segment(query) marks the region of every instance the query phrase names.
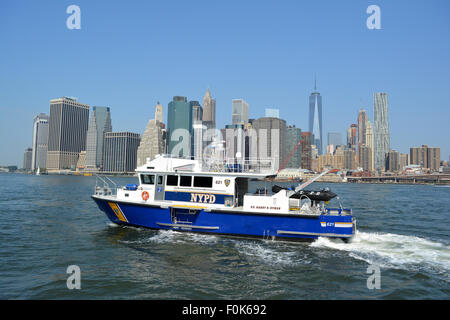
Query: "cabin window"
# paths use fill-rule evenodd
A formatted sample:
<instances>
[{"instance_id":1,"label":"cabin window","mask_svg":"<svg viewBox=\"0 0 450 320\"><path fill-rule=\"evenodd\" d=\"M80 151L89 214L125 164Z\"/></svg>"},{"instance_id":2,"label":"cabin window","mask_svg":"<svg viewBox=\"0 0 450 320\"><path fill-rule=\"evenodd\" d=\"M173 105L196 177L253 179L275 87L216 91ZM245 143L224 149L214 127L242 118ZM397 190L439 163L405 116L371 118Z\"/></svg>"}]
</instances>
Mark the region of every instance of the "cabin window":
<instances>
[{"instance_id":1,"label":"cabin window","mask_svg":"<svg viewBox=\"0 0 450 320\"><path fill-rule=\"evenodd\" d=\"M141 183L143 184L154 185L155 181L155 177L154 175L142 174L141 175Z\"/></svg>"},{"instance_id":2,"label":"cabin window","mask_svg":"<svg viewBox=\"0 0 450 320\"><path fill-rule=\"evenodd\" d=\"M163 183L163 176L158 176L157 183L158 185L162 185Z\"/></svg>"},{"instance_id":3,"label":"cabin window","mask_svg":"<svg viewBox=\"0 0 450 320\"><path fill-rule=\"evenodd\" d=\"M180 176L180 186L185 187L191 187L192 185L192 176Z\"/></svg>"},{"instance_id":4,"label":"cabin window","mask_svg":"<svg viewBox=\"0 0 450 320\"><path fill-rule=\"evenodd\" d=\"M212 188L213 179L212 177L202 176L195 176L194 179L194 187L208 188Z\"/></svg>"},{"instance_id":5,"label":"cabin window","mask_svg":"<svg viewBox=\"0 0 450 320\"><path fill-rule=\"evenodd\" d=\"M166 181L166 185L169 186L177 186L178 184L178 176L176 175L168 175Z\"/></svg>"}]
</instances>

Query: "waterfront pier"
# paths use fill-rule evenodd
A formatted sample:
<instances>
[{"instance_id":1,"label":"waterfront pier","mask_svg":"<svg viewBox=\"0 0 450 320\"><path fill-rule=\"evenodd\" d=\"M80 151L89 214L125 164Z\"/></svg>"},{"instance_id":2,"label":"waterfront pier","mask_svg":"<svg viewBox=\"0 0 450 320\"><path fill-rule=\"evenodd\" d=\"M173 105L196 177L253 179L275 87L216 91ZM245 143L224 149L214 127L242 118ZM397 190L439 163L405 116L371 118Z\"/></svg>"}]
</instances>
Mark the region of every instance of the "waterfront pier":
<instances>
[{"instance_id":1,"label":"waterfront pier","mask_svg":"<svg viewBox=\"0 0 450 320\"><path fill-rule=\"evenodd\" d=\"M450 185L450 174L425 174L421 175L395 175L387 176L365 177L347 177L347 182L352 183L388 183L411 184L439 184Z\"/></svg>"}]
</instances>

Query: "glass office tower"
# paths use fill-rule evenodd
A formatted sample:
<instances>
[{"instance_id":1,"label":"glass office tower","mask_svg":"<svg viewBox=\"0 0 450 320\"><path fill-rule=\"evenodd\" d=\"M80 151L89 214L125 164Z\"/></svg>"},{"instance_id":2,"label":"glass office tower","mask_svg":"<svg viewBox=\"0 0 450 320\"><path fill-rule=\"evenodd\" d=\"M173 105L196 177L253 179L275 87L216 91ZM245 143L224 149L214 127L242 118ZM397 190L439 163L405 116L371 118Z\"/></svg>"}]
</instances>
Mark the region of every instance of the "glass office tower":
<instances>
[{"instance_id":1,"label":"glass office tower","mask_svg":"<svg viewBox=\"0 0 450 320\"><path fill-rule=\"evenodd\" d=\"M178 157L191 157L193 146L193 132L192 109L192 103L188 102L186 97L180 96L174 96L172 101L168 104L168 125L167 129L168 149L168 153Z\"/></svg>"},{"instance_id":2,"label":"glass office tower","mask_svg":"<svg viewBox=\"0 0 450 320\"><path fill-rule=\"evenodd\" d=\"M92 111L91 117L89 123L87 134L86 149L86 170L91 170L95 171L99 170L103 168L103 150L104 134L112 131L110 111L110 107L103 107L93 106Z\"/></svg>"},{"instance_id":3,"label":"glass office tower","mask_svg":"<svg viewBox=\"0 0 450 320\"><path fill-rule=\"evenodd\" d=\"M375 93L374 96L374 166L376 170L382 170L385 166L385 158L386 154L390 151L390 137L389 132L388 109L388 97L386 93Z\"/></svg>"},{"instance_id":4,"label":"glass office tower","mask_svg":"<svg viewBox=\"0 0 450 320\"><path fill-rule=\"evenodd\" d=\"M315 139L312 144L316 145L319 155L322 154L323 135L322 134L323 130L322 129L322 98L319 92L317 91L316 82L315 84L314 92L310 94L309 101L309 131L314 135Z\"/></svg>"},{"instance_id":5,"label":"glass office tower","mask_svg":"<svg viewBox=\"0 0 450 320\"><path fill-rule=\"evenodd\" d=\"M63 97L58 99L52 99L50 102L50 109L47 158L46 162L47 170L52 170L57 171L63 169L68 169L75 168L77 163L80 151L86 150L86 134L88 129L89 115L89 105L78 102L76 98Z\"/></svg>"}]
</instances>

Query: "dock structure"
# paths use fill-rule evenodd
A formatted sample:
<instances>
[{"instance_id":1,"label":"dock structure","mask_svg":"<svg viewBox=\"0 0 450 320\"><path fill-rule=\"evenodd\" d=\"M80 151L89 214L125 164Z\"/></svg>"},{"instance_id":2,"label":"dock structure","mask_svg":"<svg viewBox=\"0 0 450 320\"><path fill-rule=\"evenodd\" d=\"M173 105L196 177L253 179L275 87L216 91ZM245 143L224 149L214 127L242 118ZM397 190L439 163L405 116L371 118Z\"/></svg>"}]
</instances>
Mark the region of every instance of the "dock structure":
<instances>
[{"instance_id":1,"label":"dock structure","mask_svg":"<svg viewBox=\"0 0 450 320\"><path fill-rule=\"evenodd\" d=\"M441 184L450 185L450 174L424 174L420 175L396 175L388 176L366 177L347 177L347 182L352 183L388 183L411 184Z\"/></svg>"}]
</instances>

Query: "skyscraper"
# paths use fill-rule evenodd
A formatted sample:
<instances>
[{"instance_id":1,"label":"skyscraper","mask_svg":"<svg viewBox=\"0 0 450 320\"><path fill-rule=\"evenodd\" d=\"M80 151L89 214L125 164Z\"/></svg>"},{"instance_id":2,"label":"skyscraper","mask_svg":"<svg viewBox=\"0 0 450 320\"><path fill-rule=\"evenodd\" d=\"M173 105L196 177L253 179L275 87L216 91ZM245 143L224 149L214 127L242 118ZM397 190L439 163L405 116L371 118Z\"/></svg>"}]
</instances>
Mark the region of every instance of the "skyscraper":
<instances>
[{"instance_id":1,"label":"skyscraper","mask_svg":"<svg viewBox=\"0 0 450 320\"><path fill-rule=\"evenodd\" d=\"M198 101L191 101L192 111L192 119L193 123L200 121L202 121L203 116L203 109L200 105Z\"/></svg>"},{"instance_id":2,"label":"skyscraper","mask_svg":"<svg viewBox=\"0 0 450 320\"><path fill-rule=\"evenodd\" d=\"M23 167L26 172L31 171L32 157L32 148L27 148L24 153L24 158Z\"/></svg>"},{"instance_id":3,"label":"skyscraper","mask_svg":"<svg viewBox=\"0 0 450 320\"><path fill-rule=\"evenodd\" d=\"M86 141L86 152L85 171L95 171L103 169L103 149L104 133L112 131L111 116L109 107L105 107L93 106L91 116L89 122Z\"/></svg>"},{"instance_id":4,"label":"skyscraper","mask_svg":"<svg viewBox=\"0 0 450 320\"><path fill-rule=\"evenodd\" d=\"M430 147L432 148L428 148L427 155L427 159L429 167L432 171L438 171L440 167L440 148L438 147Z\"/></svg>"},{"instance_id":5,"label":"skyscraper","mask_svg":"<svg viewBox=\"0 0 450 320\"><path fill-rule=\"evenodd\" d=\"M343 152L344 158L343 169L352 170L356 169L356 151L352 149L348 149L350 150L344 150Z\"/></svg>"},{"instance_id":6,"label":"skyscraper","mask_svg":"<svg viewBox=\"0 0 450 320\"><path fill-rule=\"evenodd\" d=\"M86 144L86 135L88 127L89 117L89 105L78 102L76 98L61 97L63 98L54 99L50 101L49 133L47 159L46 163L48 171L75 168L80 151L85 150Z\"/></svg>"},{"instance_id":7,"label":"skyscraper","mask_svg":"<svg viewBox=\"0 0 450 320\"><path fill-rule=\"evenodd\" d=\"M193 145L194 149L194 154L193 152L194 159L201 161L203 160L203 151L205 146L204 137L204 133L207 128L203 123L202 121L198 120L194 121L193 125L194 137L194 141Z\"/></svg>"},{"instance_id":8,"label":"skyscraper","mask_svg":"<svg viewBox=\"0 0 450 320\"><path fill-rule=\"evenodd\" d=\"M39 168L45 169L46 167L47 154L48 144L48 137L49 123L48 125L49 116L45 114L41 113L34 118L33 131L32 151L31 170L33 171Z\"/></svg>"},{"instance_id":9,"label":"skyscraper","mask_svg":"<svg viewBox=\"0 0 450 320\"><path fill-rule=\"evenodd\" d=\"M410 148L410 164L419 165L423 168L428 168L434 170L438 170L440 166L440 147L428 147L427 145L423 145L420 147L414 147Z\"/></svg>"},{"instance_id":10,"label":"skyscraper","mask_svg":"<svg viewBox=\"0 0 450 320\"><path fill-rule=\"evenodd\" d=\"M193 143L193 132L192 109L191 103L187 101L187 98L182 96L174 96L172 101L168 104L168 118L167 135L168 153L178 157L190 157L192 153Z\"/></svg>"},{"instance_id":11,"label":"skyscraper","mask_svg":"<svg viewBox=\"0 0 450 320\"><path fill-rule=\"evenodd\" d=\"M409 159L409 154L404 154L400 153L399 156L399 169L402 170L402 169L410 164Z\"/></svg>"},{"instance_id":12,"label":"skyscraper","mask_svg":"<svg viewBox=\"0 0 450 320\"><path fill-rule=\"evenodd\" d=\"M260 118L253 121L252 127L257 133L257 156L253 155L250 157L260 159L269 158L273 160L274 169L276 170L284 163L286 148L285 149L286 135L286 121L282 119L266 117Z\"/></svg>"},{"instance_id":13,"label":"skyscraper","mask_svg":"<svg viewBox=\"0 0 450 320\"><path fill-rule=\"evenodd\" d=\"M286 133L286 157L292 153L291 157L287 162L285 166L287 168L297 168L297 169L301 167L301 145L294 151L297 145L301 140L301 133L302 133L301 129L294 126L288 126Z\"/></svg>"},{"instance_id":14,"label":"skyscraper","mask_svg":"<svg viewBox=\"0 0 450 320\"><path fill-rule=\"evenodd\" d=\"M137 157L137 151L140 140L140 135L136 133L126 132L105 132L104 149L104 171L107 172L121 173L126 172L132 172L136 169Z\"/></svg>"},{"instance_id":15,"label":"skyscraper","mask_svg":"<svg viewBox=\"0 0 450 320\"><path fill-rule=\"evenodd\" d=\"M386 152L385 161L385 167L386 171L394 172L399 170L400 169L399 162L399 152L398 152L394 150L390 150L387 154Z\"/></svg>"},{"instance_id":16,"label":"skyscraper","mask_svg":"<svg viewBox=\"0 0 450 320\"><path fill-rule=\"evenodd\" d=\"M370 155L371 159L369 169L368 171L373 171L374 169L374 143L373 128L371 123L370 120L367 120L366 129L366 136L365 140L366 142L366 146L370 148Z\"/></svg>"},{"instance_id":17,"label":"skyscraper","mask_svg":"<svg viewBox=\"0 0 450 320\"><path fill-rule=\"evenodd\" d=\"M364 171L368 172L373 171L372 156L371 148L366 145L361 145L358 150L358 152L359 166L363 168L363 172Z\"/></svg>"},{"instance_id":18,"label":"skyscraper","mask_svg":"<svg viewBox=\"0 0 450 320\"><path fill-rule=\"evenodd\" d=\"M428 146L424 145L421 146L423 147L411 147L410 150L410 163L414 165L421 165L422 169L427 167L427 150Z\"/></svg>"},{"instance_id":19,"label":"skyscraper","mask_svg":"<svg viewBox=\"0 0 450 320\"><path fill-rule=\"evenodd\" d=\"M309 132L314 135L315 139L312 144L316 145L318 152L318 154L322 154L322 146L323 140L322 131L322 98L320 94L317 90L316 81L315 82L314 92L312 92L309 98Z\"/></svg>"},{"instance_id":20,"label":"skyscraper","mask_svg":"<svg viewBox=\"0 0 450 320\"><path fill-rule=\"evenodd\" d=\"M374 96L374 166L376 170L382 170L385 166L385 159L386 153L388 153L390 149L389 120L388 122L388 97L386 93L375 93Z\"/></svg>"},{"instance_id":21,"label":"skyscraper","mask_svg":"<svg viewBox=\"0 0 450 320\"><path fill-rule=\"evenodd\" d=\"M163 107L158 100L156 107L155 108L155 120L156 120L162 123L164 122L163 119L164 118L163 113Z\"/></svg>"},{"instance_id":22,"label":"skyscraper","mask_svg":"<svg viewBox=\"0 0 450 320\"><path fill-rule=\"evenodd\" d=\"M246 131L243 124L234 124L230 125L226 125L224 129L221 130L222 136L225 142L225 158L228 159L233 159L233 160L241 163L245 159L246 141L247 132Z\"/></svg>"},{"instance_id":23,"label":"skyscraper","mask_svg":"<svg viewBox=\"0 0 450 320\"><path fill-rule=\"evenodd\" d=\"M137 166L141 166L147 163L147 159L153 160L157 154L164 154L165 145L164 141L165 133L165 126L163 122L162 113L162 106L158 102L155 108L155 119L151 119L148 123L142 136L137 152Z\"/></svg>"},{"instance_id":24,"label":"skyscraper","mask_svg":"<svg viewBox=\"0 0 450 320\"><path fill-rule=\"evenodd\" d=\"M311 145L314 138L311 132L302 132L301 135L302 138L301 145L302 150L301 155L301 168L311 170L312 166L312 150Z\"/></svg>"},{"instance_id":25,"label":"skyscraper","mask_svg":"<svg viewBox=\"0 0 450 320\"><path fill-rule=\"evenodd\" d=\"M347 131L347 144L348 148L352 149L356 151L357 147L357 124L351 124Z\"/></svg>"},{"instance_id":26,"label":"skyscraper","mask_svg":"<svg viewBox=\"0 0 450 320\"><path fill-rule=\"evenodd\" d=\"M203 101L203 117L202 119L204 123L208 128L208 129L212 129L216 127L216 100L211 97L211 94L209 89L207 89Z\"/></svg>"},{"instance_id":27,"label":"skyscraper","mask_svg":"<svg viewBox=\"0 0 450 320\"><path fill-rule=\"evenodd\" d=\"M334 145L335 147L341 145L342 145L342 137L341 133L335 132L329 132L328 135L328 145Z\"/></svg>"},{"instance_id":28,"label":"skyscraper","mask_svg":"<svg viewBox=\"0 0 450 320\"><path fill-rule=\"evenodd\" d=\"M363 145L366 145L366 132L367 118L367 114L366 110L362 109L359 111L358 118L358 148Z\"/></svg>"},{"instance_id":29,"label":"skyscraper","mask_svg":"<svg viewBox=\"0 0 450 320\"><path fill-rule=\"evenodd\" d=\"M248 124L249 116L249 106L247 102L245 100L241 99L233 99L232 102L232 124L241 124L245 125Z\"/></svg>"}]
</instances>

